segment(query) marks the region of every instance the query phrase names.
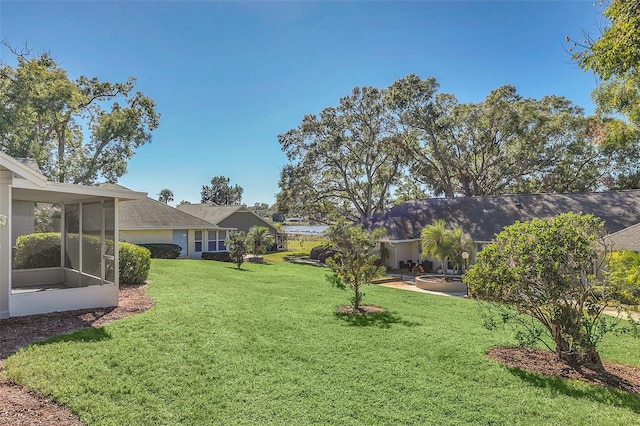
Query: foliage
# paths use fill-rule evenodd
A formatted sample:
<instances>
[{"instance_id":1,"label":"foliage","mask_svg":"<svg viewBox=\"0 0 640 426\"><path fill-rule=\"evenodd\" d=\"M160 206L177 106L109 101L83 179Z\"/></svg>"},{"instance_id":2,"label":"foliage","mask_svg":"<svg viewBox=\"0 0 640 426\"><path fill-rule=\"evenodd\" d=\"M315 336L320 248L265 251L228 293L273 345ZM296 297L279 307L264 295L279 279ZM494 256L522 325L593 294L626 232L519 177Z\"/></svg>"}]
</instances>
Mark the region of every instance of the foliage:
<instances>
[{"instance_id":1,"label":"foliage","mask_svg":"<svg viewBox=\"0 0 640 426\"><path fill-rule=\"evenodd\" d=\"M271 233L267 227L257 226L252 226L249 230L246 235L246 241L247 249L251 251L254 255L264 254L273 246L274 242L274 237Z\"/></svg>"},{"instance_id":2,"label":"foliage","mask_svg":"<svg viewBox=\"0 0 640 426\"><path fill-rule=\"evenodd\" d=\"M232 260L228 252L202 252L201 258L204 260L209 260L225 262L233 262L233 258Z\"/></svg>"},{"instance_id":3,"label":"foliage","mask_svg":"<svg viewBox=\"0 0 640 426\"><path fill-rule=\"evenodd\" d=\"M147 248L151 254L151 258L174 259L178 258L180 256L182 249L179 245L171 243L145 243L136 245Z\"/></svg>"},{"instance_id":4,"label":"foliage","mask_svg":"<svg viewBox=\"0 0 640 426\"><path fill-rule=\"evenodd\" d=\"M229 256L236 265L239 270L244 260L244 258L248 251L247 236L245 233L240 231L241 232L230 232L228 236L225 241Z\"/></svg>"},{"instance_id":5,"label":"foliage","mask_svg":"<svg viewBox=\"0 0 640 426\"><path fill-rule=\"evenodd\" d=\"M384 274L385 269L377 264L379 257L376 253L380 236L384 232L380 229L369 232L363 229L361 225L353 225L344 218L340 218L328 228L326 234L331 246L337 253L332 257L326 258L326 263L335 273L327 278L331 284L342 289L350 288L353 292L352 303L355 310L360 309L360 305L364 295L361 291L361 287L370 283L372 279Z\"/></svg>"},{"instance_id":6,"label":"foliage","mask_svg":"<svg viewBox=\"0 0 640 426\"><path fill-rule=\"evenodd\" d=\"M640 147L636 130L611 117L586 117L582 108L563 97L550 95L538 99L521 97L513 86L505 85L492 90L482 102L461 104L453 94L441 93L435 78L423 79L412 73L383 89L370 87L354 88L351 95L341 98L338 106L325 108L319 115L307 115L297 127L278 137L289 163L281 169L277 207L286 214L299 213L322 219L336 212L356 222L363 222L392 204L429 195L472 196L524 193L588 191L623 184L625 179L639 174Z\"/></svg>"},{"instance_id":7,"label":"foliage","mask_svg":"<svg viewBox=\"0 0 640 426\"><path fill-rule=\"evenodd\" d=\"M603 333L609 330L609 325L600 314L612 299L612 293L608 291L609 282L600 278L600 269L607 256L602 221L591 215L565 213L549 219L534 219L528 222L518 222L503 229L479 255L476 263L464 276L472 295L481 300L503 304L515 308L519 312L533 317L543 325L555 343L555 350L559 358L576 367L587 365L601 370L602 366L596 347ZM599 297L595 295L597 288L604 289Z\"/></svg>"},{"instance_id":8,"label":"foliage","mask_svg":"<svg viewBox=\"0 0 640 426\"><path fill-rule=\"evenodd\" d=\"M212 203L216 205L236 205L241 203L243 188L237 185L231 186L229 178L222 176L216 176L211 179L211 186L203 185L201 192L201 203Z\"/></svg>"},{"instance_id":9,"label":"foliage","mask_svg":"<svg viewBox=\"0 0 640 426\"><path fill-rule=\"evenodd\" d=\"M338 106L325 108L319 115L307 115L297 127L277 137L290 162L281 171L279 186L282 190L277 196L278 210L287 213L301 213L311 216L336 212L352 220L361 221L390 206L390 189L399 182L405 163L404 153L396 147L401 135L383 100L384 91L373 87L355 87L351 94L340 99Z\"/></svg>"},{"instance_id":10,"label":"foliage","mask_svg":"<svg viewBox=\"0 0 640 426\"><path fill-rule=\"evenodd\" d=\"M60 233L51 232L47 233L36 233L19 236L16 241L13 251L13 256L12 269L25 269L55 267L60 267L61 263L61 248Z\"/></svg>"},{"instance_id":11,"label":"foliage","mask_svg":"<svg viewBox=\"0 0 640 426\"><path fill-rule=\"evenodd\" d=\"M318 256L324 251L327 250L328 246L329 245L323 244L314 247L310 250L309 257L312 260L318 260Z\"/></svg>"},{"instance_id":12,"label":"foliage","mask_svg":"<svg viewBox=\"0 0 640 426\"><path fill-rule=\"evenodd\" d=\"M640 0L612 0L602 14L608 21L598 39L594 40L587 33L585 41L578 43L567 38L573 45L570 49L573 59L586 71L592 71L601 79L600 83L592 93L592 97L597 105L597 113L606 118L605 125L600 129L601 140L609 149L614 148L626 158L625 167L609 178L608 187L614 189L622 189L639 188L640 167L637 166L640 159L639 133L640 125L640 52ZM630 123L608 117L612 114L624 116Z\"/></svg>"},{"instance_id":13,"label":"foliage","mask_svg":"<svg viewBox=\"0 0 640 426\"><path fill-rule=\"evenodd\" d=\"M470 253L472 249L472 241L465 237L461 229L448 229L444 220L440 219L422 229L421 234L421 241L422 251L425 255L429 254L440 262L443 272L443 274L446 278L447 263L447 259L451 260L454 265L454 270L465 264L462 255L465 252Z\"/></svg>"},{"instance_id":14,"label":"foliage","mask_svg":"<svg viewBox=\"0 0 640 426\"><path fill-rule=\"evenodd\" d=\"M386 99L398 120L406 130L408 136L400 147L412 158L410 165L412 176L422 182L433 194L451 197L458 195L475 196L520 192L526 193L583 191L597 188L604 167L609 164L606 158L598 152L588 131L589 119L585 118L581 109L562 97L546 96L538 100L520 97L513 86L503 86L491 91L484 101L478 103L460 104L453 94L438 93L438 85L434 77L422 80L417 75L410 75L393 83L386 92ZM421 188L411 181L412 187L401 191L419 195Z\"/></svg>"},{"instance_id":15,"label":"foliage","mask_svg":"<svg viewBox=\"0 0 640 426\"><path fill-rule=\"evenodd\" d=\"M158 200L163 203L166 204L173 201L174 199L174 195L172 190L168 189L162 189L158 195Z\"/></svg>"},{"instance_id":16,"label":"foliage","mask_svg":"<svg viewBox=\"0 0 640 426\"><path fill-rule=\"evenodd\" d=\"M332 249L322 251L318 256L317 260L321 263L325 264L327 261L327 259L334 257L334 256L339 253L337 251Z\"/></svg>"},{"instance_id":17,"label":"foliage","mask_svg":"<svg viewBox=\"0 0 640 426\"><path fill-rule=\"evenodd\" d=\"M81 76L73 82L47 53L34 58L27 54L16 52L17 67L0 63L0 149L14 157L29 157L35 159L40 169L49 179L60 182L92 184L100 177L112 183L126 172L128 160L134 155L136 148L151 141L151 133L158 125L159 116L155 110L155 103L140 92L134 92L136 80L131 78L121 83L102 82L97 79ZM89 139L85 142L84 135L89 135Z\"/></svg>"},{"instance_id":18,"label":"foliage","mask_svg":"<svg viewBox=\"0 0 640 426\"><path fill-rule=\"evenodd\" d=\"M622 251L616 251L612 252L608 267L608 276L616 293L615 298L622 303L632 305L636 305L640 304L640 253L627 250Z\"/></svg>"},{"instance_id":19,"label":"foliage","mask_svg":"<svg viewBox=\"0 0 640 426\"><path fill-rule=\"evenodd\" d=\"M25 269L55 267L61 267L61 233L36 233L20 236L16 239L16 243L13 253L12 269ZM119 242L119 280L121 284L137 284L144 283L148 276L150 265L150 253L148 249L124 242ZM100 239L92 236L83 236L85 250L90 247L92 248L83 254L87 257L100 257ZM70 239L77 239L77 235L70 235Z\"/></svg>"},{"instance_id":20,"label":"foliage","mask_svg":"<svg viewBox=\"0 0 640 426\"><path fill-rule=\"evenodd\" d=\"M120 284L142 284L148 279L151 263L151 253L147 248L124 242L119 242L119 276Z\"/></svg>"},{"instance_id":21,"label":"foliage","mask_svg":"<svg viewBox=\"0 0 640 426\"><path fill-rule=\"evenodd\" d=\"M84 425L241 425L253 424L352 425L568 425L637 425L638 396L607 388L511 369L486 358L488 348L516 343L503 329L492 333L483 328L473 301L369 285L367 295L389 309L384 314L337 318L329 308L338 304L345 294L326 291L326 269L286 263L268 265L246 264L247 273L238 273L228 264L187 259L179 262L153 258L148 291L156 303L152 310L100 327L81 330L23 348L7 359L2 372L32 392L45 395L70 408ZM607 360L640 366L640 341L627 335L606 337L601 350ZM368 396L366 404L349 396L355 393Z\"/></svg>"}]
</instances>

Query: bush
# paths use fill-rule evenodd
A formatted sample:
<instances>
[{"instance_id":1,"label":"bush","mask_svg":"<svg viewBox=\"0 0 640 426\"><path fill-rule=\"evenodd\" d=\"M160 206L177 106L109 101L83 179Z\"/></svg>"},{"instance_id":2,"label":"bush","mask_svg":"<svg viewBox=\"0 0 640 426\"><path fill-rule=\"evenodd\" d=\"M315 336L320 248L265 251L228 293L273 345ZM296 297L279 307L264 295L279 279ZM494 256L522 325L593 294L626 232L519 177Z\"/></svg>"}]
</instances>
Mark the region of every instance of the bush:
<instances>
[{"instance_id":1,"label":"bush","mask_svg":"<svg viewBox=\"0 0 640 426\"><path fill-rule=\"evenodd\" d=\"M315 260L319 260L318 258L320 254L324 251L326 251L328 247L325 245L320 245L312 248L309 255L310 259Z\"/></svg>"},{"instance_id":2,"label":"bush","mask_svg":"<svg viewBox=\"0 0 640 426\"><path fill-rule=\"evenodd\" d=\"M202 259L205 260L212 260L226 262L233 262L228 252L203 252L202 255Z\"/></svg>"},{"instance_id":3,"label":"bush","mask_svg":"<svg viewBox=\"0 0 640 426\"><path fill-rule=\"evenodd\" d=\"M61 247L61 233L35 233L17 237L14 251L13 264L13 269L30 269L52 267L60 267ZM122 284L140 284L145 282L148 277L150 266L150 253L148 249L131 244L122 242L119 246L119 264L120 270L119 279ZM85 236L83 240L87 243L83 255L85 259L91 259L91 256L100 256L100 240L92 236ZM95 259L89 262L98 264L101 259ZM71 240L77 239L77 235L69 235ZM87 250L88 246L93 249Z\"/></svg>"},{"instance_id":4,"label":"bush","mask_svg":"<svg viewBox=\"0 0 640 426\"><path fill-rule=\"evenodd\" d=\"M60 233L35 233L33 234L19 236L16 240L13 256L13 269L30 269L35 268L60 267L61 249Z\"/></svg>"},{"instance_id":5,"label":"bush","mask_svg":"<svg viewBox=\"0 0 640 426\"><path fill-rule=\"evenodd\" d=\"M119 276L120 284L143 284L147 279L149 274L151 254L147 248L128 243L122 242L119 245Z\"/></svg>"},{"instance_id":6,"label":"bush","mask_svg":"<svg viewBox=\"0 0 640 426\"><path fill-rule=\"evenodd\" d=\"M328 249L323 251L318 255L318 259L317 260L321 263L325 263L327 258L332 258L337 252L336 250Z\"/></svg>"},{"instance_id":7,"label":"bush","mask_svg":"<svg viewBox=\"0 0 640 426\"><path fill-rule=\"evenodd\" d=\"M151 258L168 259L175 259L179 257L182 249L179 245L174 244L170 243L149 243L145 244L137 244L138 246L146 248L151 252Z\"/></svg>"}]
</instances>

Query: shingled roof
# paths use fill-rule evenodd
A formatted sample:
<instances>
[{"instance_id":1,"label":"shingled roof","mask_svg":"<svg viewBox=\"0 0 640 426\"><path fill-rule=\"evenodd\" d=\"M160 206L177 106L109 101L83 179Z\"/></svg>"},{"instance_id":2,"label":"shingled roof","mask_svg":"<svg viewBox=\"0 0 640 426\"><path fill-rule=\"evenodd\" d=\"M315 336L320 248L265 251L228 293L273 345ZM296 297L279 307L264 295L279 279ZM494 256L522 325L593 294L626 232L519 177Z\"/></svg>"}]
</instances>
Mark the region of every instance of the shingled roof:
<instances>
[{"instance_id":1,"label":"shingled roof","mask_svg":"<svg viewBox=\"0 0 640 426\"><path fill-rule=\"evenodd\" d=\"M615 233L640 222L640 190L581 193L513 195L451 198L429 198L405 202L373 217L365 223L365 227L370 229L381 227L386 228L386 240L399 241L419 238L420 230L438 219L442 219L453 228L461 228L466 235L476 242L489 241L505 227L518 221L526 221L535 218L545 218L568 212L591 213L604 221L606 232Z\"/></svg>"},{"instance_id":2,"label":"shingled roof","mask_svg":"<svg viewBox=\"0 0 640 426\"><path fill-rule=\"evenodd\" d=\"M203 203L194 204L186 203L176 207L181 211L199 217L213 224L217 224L219 223L236 212L241 211L251 212L247 208L241 205L221 206L213 204Z\"/></svg>"},{"instance_id":3,"label":"shingled roof","mask_svg":"<svg viewBox=\"0 0 640 426\"><path fill-rule=\"evenodd\" d=\"M640 251L640 223L635 225L611 234L609 238L613 246L613 250L627 250Z\"/></svg>"},{"instance_id":4,"label":"shingled roof","mask_svg":"<svg viewBox=\"0 0 640 426\"><path fill-rule=\"evenodd\" d=\"M128 201L119 203L119 221L121 230L163 229L222 229L216 225L184 212L148 197L144 200Z\"/></svg>"}]
</instances>

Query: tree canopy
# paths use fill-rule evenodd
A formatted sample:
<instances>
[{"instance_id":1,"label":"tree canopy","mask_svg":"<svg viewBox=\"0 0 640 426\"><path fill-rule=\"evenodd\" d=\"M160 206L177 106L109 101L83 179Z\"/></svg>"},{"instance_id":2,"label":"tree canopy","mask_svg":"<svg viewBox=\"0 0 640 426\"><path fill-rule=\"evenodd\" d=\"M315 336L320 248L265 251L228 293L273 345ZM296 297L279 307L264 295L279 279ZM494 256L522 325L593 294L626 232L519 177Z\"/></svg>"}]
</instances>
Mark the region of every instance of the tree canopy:
<instances>
[{"instance_id":1,"label":"tree canopy","mask_svg":"<svg viewBox=\"0 0 640 426\"><path fill-rule=\"evenodd\" d=\"M601 80L599 85L591 94L598 107L597 112L601 115L620 114L628 120L628 124L609 117L600 128L601 141L605 143L608 149L626 157L625 166L612 175L606 183L609 188L618 189L640 188L640 148L638 147L640 123L640 0L612 0L602 14L609 22L597 40L593 40L589 34L584 42L574 42L570 49L573 57L584 70L593 71Z\"/></svg>"},{"instance_id":2,"label":"tree canopy","mask_svg":"<svg viewBox=\"0 0 640 426\"><path fill-rule=\"evenodd\" d=\"M241 203L243 191L243 188L238 185L230 186L230 178L223 176L216 176L211 179L211 186L203 185L201 192L201 203L212 203L218 205L237 205Z\"/></svg>"},{"instance_id":3,"label":"tree canopy","mask_svg":"<svg viewBox=\"0 0 640 426\"><path fill-rule=\"evenodd\" d=\"M131 77L124 82L105 82L83 75L72 81L49 54L42 54L36 57L16 52L17 63L15 67L5 64L0 65L0 149L12 156L33 158L46 176L53 181L81 184L93 184L100 178L113 183L126 172L128 160L134 155L136 148L151 141L151 132L158 127L159 117L153 100L134 90L137 79Z\"/></svg>"},{"instance_id":4,"label":"tree canopy","mask_svg":"<svg viewBox=\"0 0 640 426\"><path fill-rule=\"evenodd\" d=\"M399 183L405 161L403 152L397 149L397 143L401 136L383 101L383 91L373 87L355 87L351 94L340 99L338 106L325 108L319 115L306 115L298 127L278 136L279 141L290 163L282 169L279 185L282 191L278 195L278 209L284 212L290 211L322 215L335 212L352 220L363 220L389 206L392 187Z\"/></svg>"},{"instance_id":5,"label":"tree canopy","mask_svg":"<svg viewBox=\"0 0 640 426\"><path fill-rule=\"evenodd\" d=\"M162 189L158 195L158 200L163 203L166 204L173 201L174 199L174 195L172 190L168 189L164 188L166 189Z\"/></svg>"},{"instance_id":6,"label":"tree canopy","mask_svg":"<svg viewBox=\"0 0 640 426\"><path fill-rule=\"evenodd\" d=\"M492 195L511 193L566 192L587 191L621 185L620 177L636 166L640 153L634 130L610 117L586 117L582 109L563 97L550 95L537 99L521 97L513 86L503 86L491 91L482 102L461 104L452 94L440 93L437 81L433 78L422 79L413 73L382 89L370 87L354 88L351 94L340 99L338 106L325 108L320 114L305 116L299 126L277 137L289 161L281 171L277 201L278 209L286 213L300 213L321 218L334 211L354 221L363 221L397 201L429 195L450 197ZM603 129L607 129L607 137L603 138Z\"/></svg>"}]
</instances>

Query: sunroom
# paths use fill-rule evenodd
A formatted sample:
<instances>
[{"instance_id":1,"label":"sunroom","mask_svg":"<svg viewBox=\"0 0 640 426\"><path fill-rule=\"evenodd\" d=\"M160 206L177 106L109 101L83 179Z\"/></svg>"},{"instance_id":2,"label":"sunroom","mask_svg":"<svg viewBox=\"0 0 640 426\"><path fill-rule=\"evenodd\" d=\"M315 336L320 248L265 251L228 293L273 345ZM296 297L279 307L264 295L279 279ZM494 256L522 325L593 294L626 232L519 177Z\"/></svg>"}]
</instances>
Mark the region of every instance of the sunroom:
<instances>
[{"instance_id":1,"label":"sunroom","mask_svg":"<svg viewBox=\"0 0 640 426\"><path fill-rule=\"evenodd\" d=\"M49 182L37 171L17 160L0 152L0 218L6 217L6 224L0 227L0 318L88 308L118 306L118 200L144 198L146 194L127 190Z\"/></svg>"}]
</instances>

